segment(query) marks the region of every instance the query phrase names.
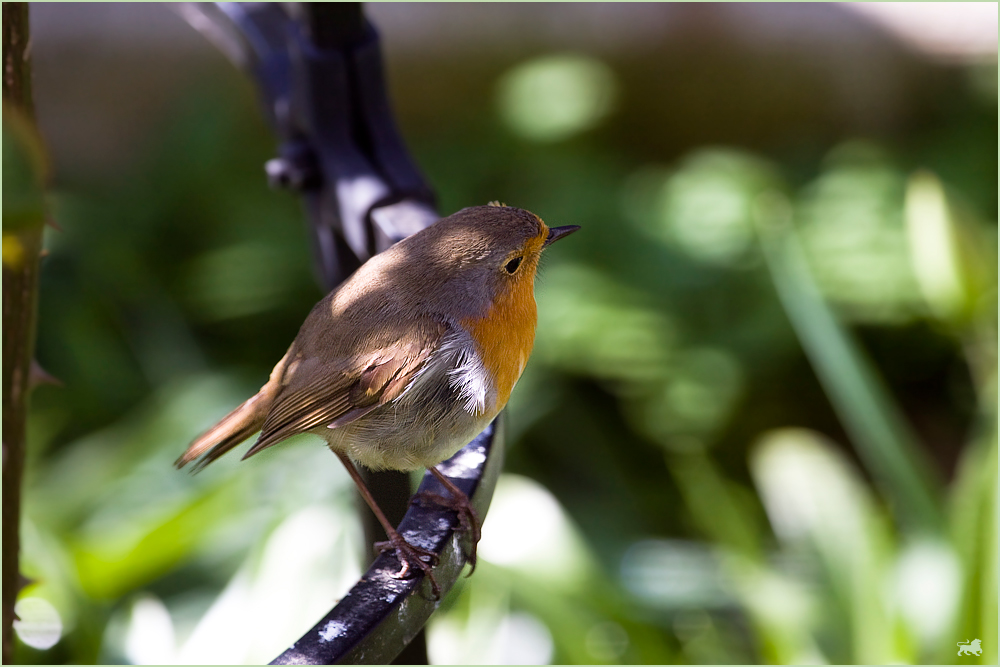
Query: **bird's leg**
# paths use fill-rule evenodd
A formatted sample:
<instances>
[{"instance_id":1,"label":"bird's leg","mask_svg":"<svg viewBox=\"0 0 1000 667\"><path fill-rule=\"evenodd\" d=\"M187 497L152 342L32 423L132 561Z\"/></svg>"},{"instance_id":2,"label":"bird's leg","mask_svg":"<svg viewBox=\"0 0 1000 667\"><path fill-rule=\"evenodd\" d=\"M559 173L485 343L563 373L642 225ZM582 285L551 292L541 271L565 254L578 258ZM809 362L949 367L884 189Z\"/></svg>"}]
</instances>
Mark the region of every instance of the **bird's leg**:
<instances>
[{"instance_id":1,"label":"bird's leg","mask_svg":"<svg viewBox=\"0 0 1000 667\"><path fill-rule=\"evenodd\" d=\"M451 494L451 498L430 492L423 492L416 494L415 499L421 503L428 502L442 506L456 512L460 524L459 529L470 533L471 541L471 550L468 557L471 568L468 577L475 571L477 559L477 546L481 536L479 518L467 495L439 471L434 466L428 469Z\"/></svg>"},{"instance_id":2,"label":"bird's leg","mask_svg":"<svg viewBox=\"0 0 1000 667\"><path fill-rule=\"evenodd\" d=\"M378 542L374 546L378 553L394 549L402 568L392 576L398 579L405 578L414 565L422 570L431 583L433 595L437 600L440 596L440 590L431 570L438 561L438 556L433 552L415 546L406 541L395 529L382 512L353 462L344 454L336 452L340 459L358 488L360 493L383 527L389 539L385 542Z\"/></svg>"}]
</instances>

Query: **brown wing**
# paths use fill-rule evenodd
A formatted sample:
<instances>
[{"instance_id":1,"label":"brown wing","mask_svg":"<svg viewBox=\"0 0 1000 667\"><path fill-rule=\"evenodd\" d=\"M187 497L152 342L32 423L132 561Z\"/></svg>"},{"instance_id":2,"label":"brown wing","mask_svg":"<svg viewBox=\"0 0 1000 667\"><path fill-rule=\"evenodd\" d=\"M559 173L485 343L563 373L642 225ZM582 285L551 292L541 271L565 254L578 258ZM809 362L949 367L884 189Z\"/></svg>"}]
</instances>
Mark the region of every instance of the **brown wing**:
<instances>
[{"instance_id":1,"label":"brown wing","mask_svg":"<svg viewBox=\"0 0 1000 667\"><path fill-rule=\"evenodd\" d=\"M291 436L322 426L337 427L349 423L399 396L423 366L442 338L446 327L436 324L430 327L419 327L420 333L406 340L400 340L345 363L324 363L316 359L302 359L299 363L291 362L282 389L268 412L258 440L243 458L248 457Z\"/></svg>"}]
</instances>

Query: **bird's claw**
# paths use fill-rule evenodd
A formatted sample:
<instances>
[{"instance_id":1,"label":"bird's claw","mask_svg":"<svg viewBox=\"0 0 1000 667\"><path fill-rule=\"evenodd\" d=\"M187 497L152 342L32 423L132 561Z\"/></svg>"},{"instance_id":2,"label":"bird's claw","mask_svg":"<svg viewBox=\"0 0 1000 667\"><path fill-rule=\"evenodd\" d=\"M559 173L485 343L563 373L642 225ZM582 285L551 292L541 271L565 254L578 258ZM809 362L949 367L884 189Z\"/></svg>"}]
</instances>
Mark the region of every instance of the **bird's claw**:
<instances>
[{"instance_id":1,"label":"bird's claw","mask_svg":"<svg viewBox=\"0 0 1000 667\"><path fill-rule=\"evenodd\" d=\"M471 576L475 570L477 562L477 546L481 536L479 515L467 497L463 494L459 497L449 497L428 491L424 491L414 495L411 502L418 503L423 506L432 505L440 506L455 512L459 521L459 525L456 529L470 534L471 542L471 548L467 558L471 567L467 576Z\"/></svg>"},{"instance_id":2,"label":"bird's claw","mask_svg":"<svg viewBox=\"0 0 1000 667\"><path fill-rule=\"evenodd\" d=\"M434 552L412 545L398 534L388 536L389 540L375 543L374 548L377 554L383 553L390 550L394 551L401 566L399 571L390 575L396 579L406 579L414 567L419 568L427 577L431 585L434 600L440 599L440 589L433 575L432 569L439 563L439 556Z\"/></svg>"}]
</instances>

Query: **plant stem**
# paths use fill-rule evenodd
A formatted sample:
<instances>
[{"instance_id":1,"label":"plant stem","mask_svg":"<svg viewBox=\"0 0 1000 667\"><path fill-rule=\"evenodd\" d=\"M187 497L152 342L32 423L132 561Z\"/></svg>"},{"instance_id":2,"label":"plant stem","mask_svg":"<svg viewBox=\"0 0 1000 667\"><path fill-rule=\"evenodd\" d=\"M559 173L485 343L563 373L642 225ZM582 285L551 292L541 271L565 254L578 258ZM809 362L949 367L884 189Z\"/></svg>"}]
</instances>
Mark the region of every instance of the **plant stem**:
<instances>
[{"instance_id":1,"label":"plant stem","mask_svg":"<svg viewBox=\"0 0 1000 667\"><path fill-rule=\"evenodd\" d=\"M13 653L13 634L14 606L22 581L19 569L21 486L25 457L25 432L31 363L34 351L39 258L42 242L42 224L37 224L10 232L4 229L3 245L13 244L19 248L18 261L8 261L5 251L3 266L3 394L2 549L3 553L2 592L2 656L4 664L10 664ZM28 58L29 32L28 3L6 3L2 5L3 78L2 91L5 114L12 108L33 122L34 115Z\"/></svg>"}]
</instances>

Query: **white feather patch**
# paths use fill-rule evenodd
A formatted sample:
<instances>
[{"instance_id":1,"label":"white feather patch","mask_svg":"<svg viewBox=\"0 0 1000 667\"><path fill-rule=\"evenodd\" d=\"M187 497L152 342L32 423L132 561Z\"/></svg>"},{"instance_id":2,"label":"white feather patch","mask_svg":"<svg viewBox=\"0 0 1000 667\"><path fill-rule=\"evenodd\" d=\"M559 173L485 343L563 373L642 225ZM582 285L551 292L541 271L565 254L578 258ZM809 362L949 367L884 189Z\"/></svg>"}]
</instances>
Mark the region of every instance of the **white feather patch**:
<instances>
[{"instance_id":1,"label":"white feather patch","mask_svg":"<svg viewBox=\"0 0 1000 667\"><path fill-rule=\"evenodd\" d=\"M495 400L495 392L490 389L492 385L489 374L478 353L470 334L458 325L452 325L452 329L444 337L439 347L430 357L427 362L416 374L401 394L394 399L396 403L415 400L415 396L420 395L420 387L437 378L446 377L449 386L456 391L465 411L474 417L480 417L486 413L488 402L491 406Z\"/></svg>"},{"instance_id":2,"label":"white feather patch","mask_svg":"<svg viewBox=\"0 0 1000 667\"><path fill-rule=\"evenodd\" d=\"M465 411L475 416L485 414L490 385L488 372L475 348L470 336L466 332L463 331L447 338L442 344L442 356L451 361L451 367L446 372L450 386L458 392Z\"/></svg>"}]
</instances>

